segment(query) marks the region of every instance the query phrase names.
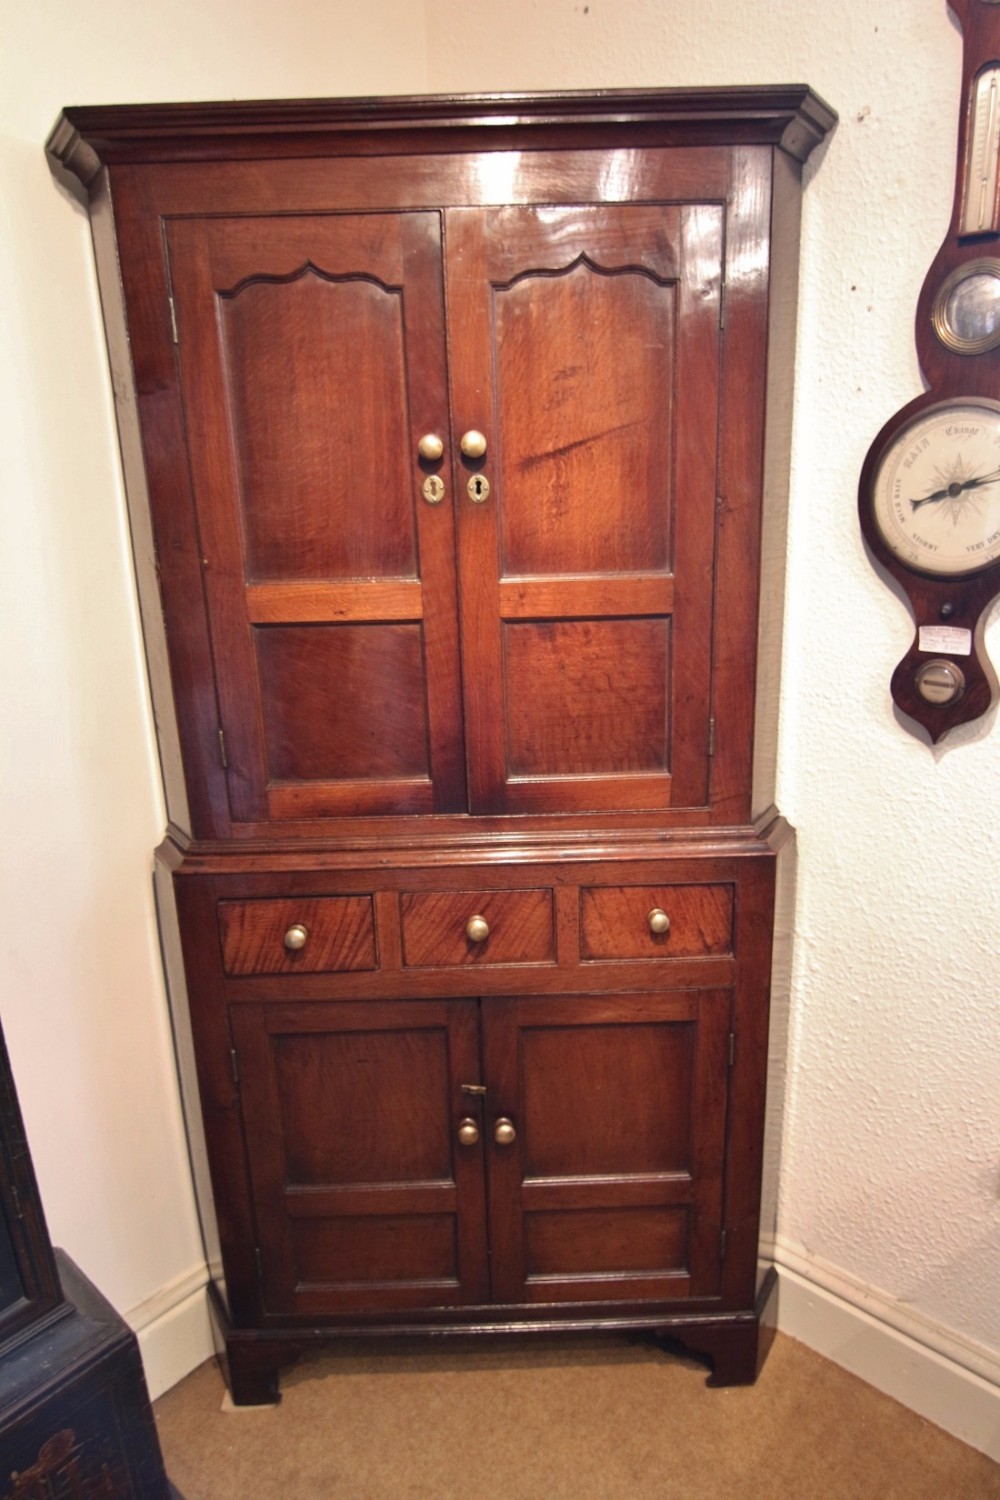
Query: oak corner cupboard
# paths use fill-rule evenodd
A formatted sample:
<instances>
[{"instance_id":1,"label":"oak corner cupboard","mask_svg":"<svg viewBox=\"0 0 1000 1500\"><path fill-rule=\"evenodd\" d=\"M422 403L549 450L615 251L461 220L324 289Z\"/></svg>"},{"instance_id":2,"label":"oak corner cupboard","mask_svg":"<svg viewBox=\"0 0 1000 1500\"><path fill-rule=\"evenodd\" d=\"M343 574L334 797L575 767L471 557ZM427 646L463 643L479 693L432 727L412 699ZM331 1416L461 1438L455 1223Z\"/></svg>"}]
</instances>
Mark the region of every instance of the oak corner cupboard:
<instances>
[{"instance_id":1,"label":"oak corner cupboard","mask_svg":"<svg viewBox=\"0 0 1000 1500\"><path fill-rule=\"evenodd\" d=\"M836 118L805 86L742 89L66 109L48 142L54 169L90 199L170 824L156 867L180 1052L197 1074L188 1101L213 1273L211 1292L236 1402L274 1399L281 1365L337 1335L642 1329L712 1357L716 1384L753 1380L773 1321L775 1271L758 1265L769 994L778 869L791 837L772 800L801 166Z\"/></svg>"}]
</instances>

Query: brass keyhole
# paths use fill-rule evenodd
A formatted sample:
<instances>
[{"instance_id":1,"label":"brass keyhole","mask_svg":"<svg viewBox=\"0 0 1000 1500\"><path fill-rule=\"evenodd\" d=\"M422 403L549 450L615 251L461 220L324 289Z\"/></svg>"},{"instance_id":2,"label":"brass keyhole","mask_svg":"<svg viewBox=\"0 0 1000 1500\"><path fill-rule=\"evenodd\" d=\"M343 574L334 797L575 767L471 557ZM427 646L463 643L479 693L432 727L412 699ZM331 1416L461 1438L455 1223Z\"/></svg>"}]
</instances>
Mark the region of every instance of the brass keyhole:
<instances>
[{"instance_id":1,"label":"brass keyhole","mask_svg":"<svg viewBox=\"0 0 1000 1500\"><path fill-rule=\"evenodd\" d=\"M490 484L485 475L475 474L468 480L467 490L470 500L474 503L483 503L488 499L490 491Z\"/></svg>"},{"instance_id":2,"label":"brass keyhole","mask_svg":"<svg viewBox=\"0 0 1000 1500\"><path fill-rule=\"evenodd\" d=\"M431 475L424 479L422 487L423 497L428 504L438 504L444 498L445 486L441 478L436 475Z\"/></svg>"}]
</instances>

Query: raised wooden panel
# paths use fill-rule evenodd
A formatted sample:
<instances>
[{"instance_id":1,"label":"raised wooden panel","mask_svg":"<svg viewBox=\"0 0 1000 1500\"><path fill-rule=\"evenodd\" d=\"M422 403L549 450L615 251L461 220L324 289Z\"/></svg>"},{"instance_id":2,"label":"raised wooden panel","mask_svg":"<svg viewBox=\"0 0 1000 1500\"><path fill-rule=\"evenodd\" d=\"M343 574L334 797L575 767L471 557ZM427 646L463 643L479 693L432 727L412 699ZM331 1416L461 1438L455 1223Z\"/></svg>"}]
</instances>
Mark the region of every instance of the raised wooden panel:
<instances>
[{"instance_id":1,"label":"raised wooden panel","mask_svg":"<svg viewBox=\"0 0 1000 1500\"><path fill-rule=\"evenodd\" d=\"M489 1109L514 1121L516 1141L491 1150L489 1203L493 1236L507 1251L493 1260L493 1295L512 1301L670 1298L717 1293L721 1281L722 1155L726 1121L728 992L719 990L645 995L500 999L483 1002L484 1067L490 1084Z\"/></svg>"},{"instance_id":2,"label":"raised wooden panel","mask_svg":"<svg viewBox=\"0 0 1000 1500\"><path fill-rule=\"evenodd\" d=\"M219 902L218 913L224 971L230 975L283 974L374 970L377 966L373 907L370 895ZM306 928L305 944L298 950L288 949L284 937L294 925Z\"/></svg>"},{"instance_id":3,"label":"raised wooden panel","mask_svg":"<svg viewBox=\"0 0 1000 1500\"><path fill-rule=\"evenodd\" d=\"M660 1208L628 1208L611 1214L589 1210L561 1210L528 1214L525 1225L525 1261L528 1277L535 1280L548 1276L573 1276L592 1277L644 1273L656 1275L687 1273L690 1215L686 1208Z\"/></svg>"},{"instance_id":4,"label":"raised wooden panel","mask_svg":"<svg viewBox=\"0 0 1000 1500\"><path fill-rule=\"evenodd\" d=\"M488 1285L481 1153L458 1144L457 1124L468 1108L459 1084L479 1077L478 1035L473 1001L242 1004L232 1010L231 1022L241 1079L241 1099L251 1182L260 1238L264 1310L312 1316L380 1308L444 1306L484 1298Z\"/></svg>"},{"instance_id":5,"label":"raised wooden panel","mask_svg":"<svg viewBox=\"0 0 1000 1500\"><path fill-rule=\"evenodd\" d=\"M328 1289L335 1283L355 1295L360 1287L427 1282L443 1287L458 1280L458 1252L453 1215L443 1214L415 1217L387 1216L294 1225L293 1234L296 1260L306 1294L310 1283Z\"/></svg>"},{"instance_id":6,"label":"raised wooden panel","mask_svg":"<svg viewBox=\"0 0 1000 1500\"><path fill-rule=\"evenodd\" d=\"M400 898L404 964L409 967L489 966L494 964L551 963L555 960L553 902L551 890L466 891L407 893ZM468 935L467 924L474 915L485 919L489 932L483 940L474 940Z\"/></svg>"},{"instance_id":7,"label":"raised wooden panel","mask_svg":"<svg viewBox=\"0 0 1000 1500\"><path fill-rule=\"evenodd\" d=\"M695 957L726 954L733 952L734 891L731 885L692 885L625 887L615 886L583 888L580 894L580 948L583 961L659 959L674 957ZM648 917L655 908L664 911L669 919L669 930L663 933L651 932Z\"/></svg>"},{"instance_id":8,"label":"raised wooden panel","mask_svg":"<svg viewBox=\"0 0 1000 1500\"><path fill-rule=\"evenodd\" d=\"M671 408L673 384L675 288L638 269L603 272L582 258L557 275L532 273L494 291L493 339L497 357L495 402L498 427L502 575L576 574L665 571L669 563L672 473Z\"/></svg>"},{"instance_id":9,"label":"raised wooden panel","mask_svg":"<svg viewBox=\"0 0 1000 1500\"><path fill-rule=\"evenodd\" d=\"M220 294L219 306L231 430L236 458L248 580L415 575L416 541L410 475L402 289L367 279L332 279L308 264L288 279L252 279Z\"/></svg>"},{"instance_id":10,"label":"raised wooden panel","mask_svg":"<svg viewBox=\"0 0 1000 1500\"><path fill-rule=\"evenodd\" d=\"M691 1159L694 1051L697 1041L695 1022L671 1020L582 1025L575 1016L562 1025L551 1016L547 1024L524 1026L520 1043L522 1167L526 1178L583 1178L609 1175L691 1173Z\"/></svg>"},{"instance_id":11,"label":"raised wooden panel","mask_svg":"<svg viewBox=\"0 0 1000 1500\"><path fill-rule=\"evenodd\" d=\"M280 782L316 780L430 778L422 632L418 623L272 626L255 629L268 780Z\"/></svg>"},{"instance_id":12,"label":"raised wooden panel","mask_svg":"<svg viewBox=\"0 0 1000 1500\"><path fill-rule=\"evenodd\" d=\"M452 1146L449 1127L447 1030L442 1029L373 1029L278 1035L272 1044L275 1083L281 1120L286 1189L345 1188L362 1184L443 1181L451 1178ZM420 1079L419 1092L412 1080Z\"/></svg>"},{"instance_id":13,"label":"raised wooden panel","mask_svg":"<svg viewBox=\"0 0 1000 1500\"><path fill-rule=\"evenodd\" d=\"M576 776L669 771L669 686L670 630L667 620L615 620L508 622L504 629L504 696L507 726L507 765L510 776ZM627 784L619 787L620 806L629 806Z\"/></svg>"}]
</instances>

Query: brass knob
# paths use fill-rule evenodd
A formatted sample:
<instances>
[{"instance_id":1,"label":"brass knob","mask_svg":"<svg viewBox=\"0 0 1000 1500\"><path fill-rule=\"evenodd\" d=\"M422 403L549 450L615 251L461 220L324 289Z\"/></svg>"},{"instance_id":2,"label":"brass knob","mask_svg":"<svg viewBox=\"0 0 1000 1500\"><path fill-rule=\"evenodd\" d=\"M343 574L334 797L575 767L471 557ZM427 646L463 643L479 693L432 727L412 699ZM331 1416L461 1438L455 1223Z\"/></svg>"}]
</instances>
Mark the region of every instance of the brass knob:
<instances>
[{"instance_id":1,"label":"brass knob","mask_svg":"<svg viewBox=\"0 0 1000 1500\"><path fill-rule=\"evenodd\" d=\"M289 928L284 937L284 946L291 951L299 951L305 946L308 936L308 929L304 924L296 923Z\"/></svg>"},{"instance_id":2,"label":"brass knob","mask_svg":"<svg viewBox=\"0 0 1000 1500\"><path fill-rule=\"evenodd\" d=\"M479 1141L480 1133L476 1121L470 1117L464 1117L460 1122L458 1128L458 1139L461 1144L467 1146L475 1145Z\"/></svg>"},{"instance_id":3,"label":"brass knob","mask_svg":"<svg viewBox=\"0 0 1000 1500\"><path fill-rule=\"evenodd\" d=\"M468 921L465 929L467 937L471 942L478 943L484 942L489 935L489 926L485 918L480 915L473 915Z\"/></svg>"},{"instance_id":4,"label":"brass knob","mask_svg":"<svg viewBox=\"0 0 1000 1500\"><path fill-rule=\"evenodd\" d=\"M485 436L475 429L471 429L462 435L460 442L461 451L465 457L473 459L481 458L486 452L487 444Z\"/></svg>"},{"instance_id":5,"label":"brass knob","mask_svg":"<svg viewBox=\"0 0 1000 1500\"><path fill-rule=\"evenodd\" d=\"M444 445L442 439L435 434L431 433L421 437L418 443L418 451L421 458L431 462L435 462L441 459L444 451Z\"/></svg>"},{"instance_id":6,"label":"brass knob","mask_svg":"<svg viewBox=\"0 0 1000 1500\"><path fill-rule=\"evenodd\" d=\"M668 933L670 929L670 917L663 909L658 907L653 909L648 913L647 920L651 934L662 935Z\"/></svg>"},{"instance_id":7,"label":"brass knob","mask_svg":"<svg viewBox=\"0 0 1000 1500\"><path fill-rule=\"evenodd\" d=\"M500 1146L509 1146L516 1140L516 1130L510 1118L506 1117L500 1117L495 1121L494 1132L494 1139Z\"/></svg>"}]
</instances>

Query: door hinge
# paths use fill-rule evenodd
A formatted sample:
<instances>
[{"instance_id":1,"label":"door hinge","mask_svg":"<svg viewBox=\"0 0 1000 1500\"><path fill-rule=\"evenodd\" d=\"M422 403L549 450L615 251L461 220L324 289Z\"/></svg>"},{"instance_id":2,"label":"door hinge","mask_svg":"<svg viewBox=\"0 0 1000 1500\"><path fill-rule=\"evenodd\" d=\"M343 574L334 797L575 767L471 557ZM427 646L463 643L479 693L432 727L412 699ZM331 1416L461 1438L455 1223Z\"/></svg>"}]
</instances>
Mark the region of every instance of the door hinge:
<instances>
[{"instance_id":1,"label":"door hinge","mask_svg":"<svg viewBox=\"0 0 1000 1500\"><path fill-rule=\"evenodd\" d=\"M720 1236L720 1260L724 1261L726 1257L727 1243L727 1229L722 1229Z\"/></svg>"},{"instance_id":2,"label":"door hinge","mask_svg":"<svg viewBox=\"0 0 1000 1500\"><path fill-rule=\"evenodd\" d=\"M726 284L723 280L720 284L719 295L719 327L720 331L725 329L726 313Z\"/></svg>"},{"instance_id":3,"label":"door hinge","mask_svg":"<svg viewBox=\"0 0 1000 1500\"><path fill-rule=\"evenodd\" d=\"M713 757L715 753L716 737L716 720L714 716L708 720L708 742L707 753L709 758Z\"/></svg>"},{"instance_id":4,"label":"door hinge","mask_svg":"<svg viewBox=\"0 0 1000 1500\"><path fill-rule=\"evenodd\" d=\"M258 1280L263 1284L264 1276L263 1261L260 1246L254 1246L254 1253L258 1277Z\"/></svg>"},{"instance_id":5,"label":"door hinge","mask_svg":"<svg viewBox=\"0 0 1000 1500\"><path fill-rule=\"evenodd\" d=\"M228 769L228 763L226 750L224 729L219 728L218 733L218 739L221 764L223 769Z\"/></svg>"},{"instance_id":6,"label":"door hinge","mask_svg":"<svg viewBox=\"0 0 1000 1500\"><path fill-rule=\"evenodd\" d=\"M16 1183L11 1182L10 1188L14 1209L18 1220L23 1219L24 1215L18 1190Z\"/></svg>"},{"instance_id":7,"label":"door hinge","mask_svg":"<svg viewBox=\"0 0 1000 1500\"><path fill-rule=\"evenodd\" d=\"M230 1053L231 1071L234 1084L238 1089L240 1083L240 1075L238 1055L235 1048L231 1048Z\"/></svg>"},{"instance_id":8,"label":"door hinge","mask_svg":"<svg viewBox=\"0 0 1000 1500\"><path fill-rule=\"evenodd\" d=\"M172 294L168 294L168 299L172 340L175 345L179 345L179 336L176 306L174 298Z\"/></svg>"},{"instance_id":9,"label":"door hinge","mask_svg":"<svg viewBox=\"0 0 1000 1500\"><path fill-rule=\"evenodd\" d=\"M734 1032L730 1032L728 1040L728 1062L730 1067L734 1066L735 1058L735 1051L736 1041Z\"/></svg>"}]
</instances>

